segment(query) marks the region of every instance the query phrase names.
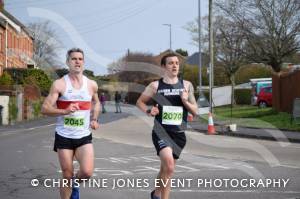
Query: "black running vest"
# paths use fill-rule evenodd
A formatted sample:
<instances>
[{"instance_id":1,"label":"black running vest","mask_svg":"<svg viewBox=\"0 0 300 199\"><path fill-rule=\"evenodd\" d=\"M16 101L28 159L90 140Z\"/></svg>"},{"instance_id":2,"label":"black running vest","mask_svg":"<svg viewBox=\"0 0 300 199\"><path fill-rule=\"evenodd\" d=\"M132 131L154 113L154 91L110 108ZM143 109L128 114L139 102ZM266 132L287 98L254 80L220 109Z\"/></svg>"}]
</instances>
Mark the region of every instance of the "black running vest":
<instances>
[{"instance_id":1,"label":"black running vest","mask_svg":"<svg viewBox=\"0 0 300 199\"><path fill-rule=\"evenodd\" d=\"M183 80L178 80L177 84L168 84L163 82L163 79L160 79L158 85L157 93L154 97L154 101L158 104L159 114L155 116L154 125L153 130L157 132L166 131L181 132L185 130L187 126L187 118L188 112L182 102L180 95L184 89Z\"/></svg>"}]
</instances>

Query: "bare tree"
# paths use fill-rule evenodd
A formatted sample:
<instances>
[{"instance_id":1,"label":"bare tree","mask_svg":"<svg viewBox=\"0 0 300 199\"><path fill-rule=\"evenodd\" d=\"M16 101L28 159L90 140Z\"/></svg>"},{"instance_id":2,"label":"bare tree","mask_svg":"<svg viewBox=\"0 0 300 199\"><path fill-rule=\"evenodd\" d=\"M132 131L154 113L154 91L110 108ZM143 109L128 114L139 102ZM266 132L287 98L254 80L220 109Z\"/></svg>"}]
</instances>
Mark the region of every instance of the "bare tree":
<instances>
[{"instance_id":1,"label":"bare tree","mask_svg":"<svg viewBox=\"0 0 300 199\"><path fill-rule=\"evenodd\" d=\"M217 19L215 23L216 30L215 35L215 49L218 65L222 66L225 70L225 74L229 79L231 83L232 87L232 102L234 102L235 75L239 68L246 64L245 54L245 50L246 40L245 36L239 27L232 21L226 18L219 16Z\"/></svg>"},{"instance_id":2,"label":"bare tree","mask_svg":"<svg viewBox=\"0 0 300 199\"><path fill-rule=\"evenodd\" d=\"M224 0L218 0L217 5L226 17L230 18L238 24L246 37L247 41L246 53L249 61L271 65L274 71L279 72L284 61L300 50L299 34L300 34L300 0L230 0L232 1Z\"/></svg>"},{"instance_id":3,"label":"bare tree","mask_svg":"<svg viewBox=\"0 0 300 199\"><path fill-rule=\"evenodd\" d=\"M152 78L157 76L156 67L156 63L157 64L152 54L140 52L133 52L123 57L119 60L109 65L109 70L108 68L109 73L113 74L117 73L118 77L119 80L125 82L139 82L143 81L148 78Z\"/></svg>"},{"instance_id":4,"label":"bare tree","mask_svg":"<svg viewBox=\"0 0 300 199\"><path fill-rule=\"evenodd\" d=\"M48 21L44 21L46 22L42 22L30 23L28 26L29 30L33 33L34 41L34 54L33 58L36 63L38 67L43 68L43 69L59 65L61 65L61 64L58 60L58 51L62 48L62 44L59 40L57 35L54 29L50 26L50 22Z\"/></svg>"},{"instance_id":5,"label":"bare tree","mask_svg":"<svg viewBox=\"0 0 300 199\"><path fill-rule=\"evenodd\" d=\"M240 67L246 64L245 52L246 44L246 38L243 32L238 24L236 24L234 20L223 15L216 15L219 14L218 10L215 10L214 15L214 28L213 32L214 38L214 50L216 66L224 69L225 74L231 82L232 88L232 102L234 102L234 97L235 75ZM197 21L189 22L185 28L192 34L192 40L197 43L198 39L198 34ZM208 38L207 23L205 23L203 33L203 42L207 48L203 49L208 52ZM207 17L204 17L206 22ZM215 76L219 74L214 74Z\"/></svg>"}]
</instances>

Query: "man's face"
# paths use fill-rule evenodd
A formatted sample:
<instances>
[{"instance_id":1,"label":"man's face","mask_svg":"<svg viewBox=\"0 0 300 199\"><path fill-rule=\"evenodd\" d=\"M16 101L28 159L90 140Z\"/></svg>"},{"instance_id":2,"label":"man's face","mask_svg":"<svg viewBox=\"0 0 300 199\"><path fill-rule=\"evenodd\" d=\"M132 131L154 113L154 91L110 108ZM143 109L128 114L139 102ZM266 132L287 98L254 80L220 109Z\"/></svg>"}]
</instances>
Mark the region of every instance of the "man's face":
<instances>
[{"instance_id":1,"label":"man's face","mask_svg":"<svg viewBox=\"0 0 300 199\"><path fill-rule=\"evenodd\" d=\"M70 72L72 72L79 73L83 71L84 60L83 55L82 53L78 52L75 52L71 53L69 58L67 62L67 64L69 67Z\"/></svg>"},{"instance_id":2,"label":"man's face","mask_svg":"<svg viewBox=\"0 0 300 199\"><path fill-rule=\"evenodd\" d=\"M172 76L173 77L177 77L177 76L179 72L179 61L177 57L175 56L171 57L169 57L166 59L166 63L165 67L168 75Z\"/></svg>"}]
</instances>

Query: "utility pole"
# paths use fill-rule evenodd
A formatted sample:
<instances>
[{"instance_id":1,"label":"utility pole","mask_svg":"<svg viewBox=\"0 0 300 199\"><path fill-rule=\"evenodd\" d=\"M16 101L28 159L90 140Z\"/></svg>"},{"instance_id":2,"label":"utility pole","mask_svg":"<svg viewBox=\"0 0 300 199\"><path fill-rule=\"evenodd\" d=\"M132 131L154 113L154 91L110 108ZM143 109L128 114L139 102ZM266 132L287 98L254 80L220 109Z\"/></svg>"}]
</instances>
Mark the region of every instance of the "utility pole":
<instances>
[{"instance_id":1,"label":"utility pole","mask_svg":"<svg viewBox=\"0 0 300 199\"><path fill-rule=\"evenodd\" d=\"M201 31L201 2L202 1L198 0L198 18L199 16L198 23L198 34L199 42L198 40L199 54L199 97L201 97L202 81L202 49L201 51L202 47L202 43L201 39L202 41L201 33L202 29Z\"/></svg>"},{"instance_id":2,"label":"utility pole","mask_svg":"<svg viewBox=\"0 0 300 199\"><path fill-rule=\"evenodd\" d=\"M5 67L7 70L8 66L8 22L9 21L5 20Z\"/></svg>"},{"instance_id":3,"label":"utility pole","mask_svg":"<svg viewBox=\"0 0 300 199\"><path fill-rule=\"evenodd\" d=\"M169 28L169 41L170 39L169 43L170 47L169 48L172 52L172 25L170 24L163 24L164 26L168 26Z\"/></svg>"},{"instance_id":4,"label":"utility pole","mask_svg":"<svg viewBox=\"0 0 300 199\"><path fill-rule=\"evenodd\" d=\"M213 75L214 73L213 69L214 67L214 62L213 45L213 20L212 22L213 14L212 12L213 8L213 0L209 0L209 47L210 59L210 63L209 68L210 66L209 75L209 81L210 93L209 97L210 109L211 114L213 112L212 103L213 103L212 94L212 89L214 85Z\"/></svg>"}]
</instances>

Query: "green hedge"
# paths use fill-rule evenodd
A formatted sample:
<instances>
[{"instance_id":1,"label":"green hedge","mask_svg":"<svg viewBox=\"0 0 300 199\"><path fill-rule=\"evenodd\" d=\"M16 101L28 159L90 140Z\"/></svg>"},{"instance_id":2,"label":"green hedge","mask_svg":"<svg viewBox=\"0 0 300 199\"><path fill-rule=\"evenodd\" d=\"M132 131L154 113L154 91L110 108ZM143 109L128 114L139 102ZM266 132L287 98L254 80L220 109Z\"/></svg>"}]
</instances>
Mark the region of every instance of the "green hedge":
<instances>
[{"instance_id":1,"label":"green hedge","mask_svg":"<svg viewBox=\"0 0 300 199\"><path fill-rule=\"evenodd\" d=\"M52 82L52 81L44 71L39 69L25 69L11 68L9 69L5 69L5 70L13 79L13 84L22 85L27 84L31 85L35 85L39 87L43 96L47 95L50 89Z\"/></svg>"},{"instance_id":2,"label":"green hedge","mask_svg":"<svg viewBox=\"0 0 300 199\"><path fill-rule=\"evenodd\" d=\"M0 85L12 85L13 84L13 80L10 74L6 72L4 72L0 78Z\"/></svg>"},{"instance_id":3,"label":"green hedge","mask_svg":"<svg viewBox=\"0 0 300 199\"><path fill-rule=\"evenodd\" d=\"M9 118L10 122L12 121L16 121L18 114L18 110L16 97L10 97L9 104Z\"/></svg>"},{"instance_id":4,"label":"green hedge","mask_svg":"<svg viewBox=\"0 0 300 199\"><path fill-rule=\"evenodd\" d=\"M249 89L236 89L235 92L235 98L236 104L245 104L250 105L251 103L251 90Z\"/></svg>"}]
</instances>

